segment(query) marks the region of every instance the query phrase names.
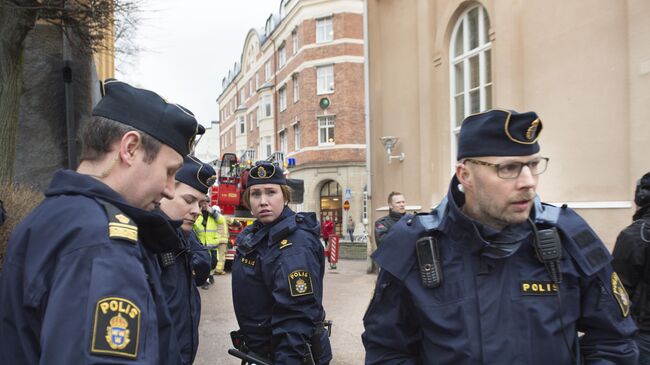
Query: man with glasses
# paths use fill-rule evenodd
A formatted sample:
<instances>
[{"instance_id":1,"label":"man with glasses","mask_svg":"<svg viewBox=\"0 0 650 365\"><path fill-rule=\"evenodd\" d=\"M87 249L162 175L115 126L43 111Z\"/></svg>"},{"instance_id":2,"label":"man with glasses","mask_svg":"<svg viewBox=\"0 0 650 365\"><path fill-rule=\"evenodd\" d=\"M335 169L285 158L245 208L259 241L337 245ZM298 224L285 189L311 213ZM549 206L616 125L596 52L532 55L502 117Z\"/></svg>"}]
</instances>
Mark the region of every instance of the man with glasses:
<instances>
[{"instance_id":1,"label":"man with glasses","mask_svg":"<svg viewBox=\"0 0 650 365\"><path fill-rule=\"evenodd\" d=\"M366 352L366 364L558 364L581 363L598 364L636 364L638 351L633 339L636 328L629 314L629 300L620 280L611 267L611 256L588 224L569 208L542 204L536 194L539 175L546 171L549 159L542 155L537 141L543 125L535 112L520 113L506 110L491 110L467 117L461 127L458 143L458 164L446 198L429 214L401 220L390 231L385 240L402 242L402 245L384 245L372 256L381 268L373 298L364 318L365 331L362 337Z\"/></svg>"}]
</instances>

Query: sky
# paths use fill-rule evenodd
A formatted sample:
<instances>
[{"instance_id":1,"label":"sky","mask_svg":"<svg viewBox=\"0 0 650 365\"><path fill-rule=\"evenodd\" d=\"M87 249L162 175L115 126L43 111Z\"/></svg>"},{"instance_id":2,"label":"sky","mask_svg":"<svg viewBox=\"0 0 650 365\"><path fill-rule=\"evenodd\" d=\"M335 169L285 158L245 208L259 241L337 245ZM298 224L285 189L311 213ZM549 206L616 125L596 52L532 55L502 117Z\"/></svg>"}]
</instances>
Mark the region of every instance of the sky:
<instances>
[{"instance_id":1,"label":"sky","mask_svg":"<svg viewBox=\"0 0 650 365\"><path fill-rule=\"evenodd\" d=\"M278 11L281 0L144 0L141 7L140 22L134 40L142 50L133 57L117 65L116 78L127 82L135 86L155 91L167 100L181 105L192 111L201 124L209 126L211 121L219 119L216 99L221 91L221 81L236 62L240 62L245 38L251 28L261 29L269 15Z\"/></svg>"}]
</instances>

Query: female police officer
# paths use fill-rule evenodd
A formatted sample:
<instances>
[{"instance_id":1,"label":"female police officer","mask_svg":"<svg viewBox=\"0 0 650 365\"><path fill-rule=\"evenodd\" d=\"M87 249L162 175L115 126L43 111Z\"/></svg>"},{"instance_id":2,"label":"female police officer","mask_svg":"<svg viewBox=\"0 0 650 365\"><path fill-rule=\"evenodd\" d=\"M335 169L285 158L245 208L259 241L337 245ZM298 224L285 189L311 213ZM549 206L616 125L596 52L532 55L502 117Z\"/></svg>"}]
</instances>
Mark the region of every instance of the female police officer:
<instances>
[{"instance_id":1,"label":"female police officer","mask_svg":"<svg viewBox=\"0 0 650 365\"><path fill-rule=\"evenodd\" d=\"M234 308L246 349L264 357L277 364L328 364L332 357L327 331L322 327L325 314L322 303L324 265L323 248L319 241L319 226L314 213L294 213L287 205L291 195L281 168L266 162L259 162L250 170L244 200L257 220L240 234L237 240L237 252L232 269L232 280Z\"/></svg>"}]
</instances>

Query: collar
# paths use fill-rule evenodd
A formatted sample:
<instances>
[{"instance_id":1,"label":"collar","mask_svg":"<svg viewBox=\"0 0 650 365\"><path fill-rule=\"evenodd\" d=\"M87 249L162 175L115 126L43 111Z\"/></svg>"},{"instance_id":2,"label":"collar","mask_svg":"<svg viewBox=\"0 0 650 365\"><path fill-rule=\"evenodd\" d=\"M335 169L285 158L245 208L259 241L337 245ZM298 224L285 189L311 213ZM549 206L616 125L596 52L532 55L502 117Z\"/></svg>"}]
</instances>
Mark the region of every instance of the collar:
<instances>
[{"instance_id":1,"label":"collar","mask_svg":"<svg viewBox=\"0 0 650 365\"><path fill-rule=\"evenodd\" d=\"M465 196L458 188L459 182L454 175L451 182L448 195L450 197L448 213L450 224L445 225L446 233L450 234L454 240L468 246L472 252L477 252L481 255L493 258L503 258L511 256L518 250L521 245L532 233L527 222L508 226L500 231L485 225L467 216L462 212L461 208L465 203Z\"/></svg>"},{"instance_id":2,"label":"collar","mask_svg":"<svg viewBox=\"0 0 650 365\"><path fill-rule=\"evenodd\" d=\"M406 213L401 213L393 211L389 207L389 215L390 217L398 220L402 218L405 214Z\"/></svg>"}]
</instances>

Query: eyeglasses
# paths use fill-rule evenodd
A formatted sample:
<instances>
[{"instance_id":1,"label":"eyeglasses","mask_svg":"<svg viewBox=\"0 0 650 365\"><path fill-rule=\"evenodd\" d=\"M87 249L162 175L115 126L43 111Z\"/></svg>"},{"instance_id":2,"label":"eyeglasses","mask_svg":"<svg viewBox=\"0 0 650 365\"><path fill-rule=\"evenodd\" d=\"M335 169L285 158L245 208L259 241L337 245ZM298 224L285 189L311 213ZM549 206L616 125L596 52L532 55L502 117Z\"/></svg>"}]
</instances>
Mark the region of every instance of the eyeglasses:
<instances>
[{"instance_id":1,"label":"eyeglasses","mask_svg":"<svg viewBox=\"0 0 650 365\"><path fill-rule=\"evenodd\" d=\"M548 164L549 158L544 157L525 162L511 162L499 164L495 164L479 160L468 158L463 161L466 162L471 162L475 164L486 166L495 167L497 174L497 176L503 179L515 179L519 177L524 166L527 166L533 176L540 175L546 171Z\"/></svg>"}]
</instances>

